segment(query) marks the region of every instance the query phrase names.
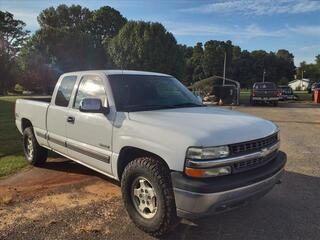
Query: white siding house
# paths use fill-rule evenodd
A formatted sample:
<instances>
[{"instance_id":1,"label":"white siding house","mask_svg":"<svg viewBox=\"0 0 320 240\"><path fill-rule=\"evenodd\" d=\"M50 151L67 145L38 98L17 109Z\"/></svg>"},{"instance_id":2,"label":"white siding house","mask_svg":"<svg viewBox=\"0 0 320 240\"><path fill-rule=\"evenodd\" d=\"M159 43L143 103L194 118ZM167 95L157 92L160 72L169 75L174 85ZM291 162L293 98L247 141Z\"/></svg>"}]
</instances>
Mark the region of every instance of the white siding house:
<instances>
[{"instance_id":1,"label":"white siding house","mask_svg":"<svg viewBox=\"0 0 320 240\"><path fill-rule=\"evenodd\" d=\"M296 80L289 82L288 85L294 90L306 90L310 82L310 80L308 79L296 79Z\"/></svg>"}]
</instances>

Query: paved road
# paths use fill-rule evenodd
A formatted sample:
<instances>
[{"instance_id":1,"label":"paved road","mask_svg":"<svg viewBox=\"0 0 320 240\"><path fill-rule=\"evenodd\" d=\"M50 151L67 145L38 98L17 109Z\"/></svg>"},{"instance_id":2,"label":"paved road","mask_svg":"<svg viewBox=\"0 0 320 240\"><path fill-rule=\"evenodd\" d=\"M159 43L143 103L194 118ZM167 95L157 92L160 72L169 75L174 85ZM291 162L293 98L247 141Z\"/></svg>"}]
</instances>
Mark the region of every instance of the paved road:
<instances>
[{"instance_id":1,"label":"paved road","mask_svg":"<svg viewBox=\"0 0 320 240\"><path fill-rule=\"evenodd\" d=\"M31 168L8 178L0 181L0 229L0 239L151 239L151 237L140 231L132 224L123 208L119 186L114 182L79 165L64 159L52 159L42 168ZM222 214L191 222L184 220L174 232L165 239L267 239L320 239L320 108L316 108L312 105L300 104L280 104L279 108L265 107L236 107L235 109L275 121L281 129L282 150L286 151L288 155L287 171L282 184L277 186L261 200L253 204Z\"/></svg>"}]
</instances>

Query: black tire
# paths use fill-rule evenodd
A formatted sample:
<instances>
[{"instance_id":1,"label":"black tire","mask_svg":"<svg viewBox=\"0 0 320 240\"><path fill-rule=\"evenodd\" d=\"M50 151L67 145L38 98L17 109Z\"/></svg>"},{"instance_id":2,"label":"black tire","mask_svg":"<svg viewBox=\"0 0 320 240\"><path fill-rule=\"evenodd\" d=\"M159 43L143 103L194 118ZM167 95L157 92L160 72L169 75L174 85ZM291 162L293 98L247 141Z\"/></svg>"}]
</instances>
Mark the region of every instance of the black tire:
<instances>
[{"instance_id":1,"label":"black tire","mask_svg":"<svg viewBox=\"0 0 320 240\"><path fill-rule=\"evenodd\" d=\"M130 217L137 227L155 237L162 237L179 224L179 219L177 216L174 195L170 176L170 172L167 166L159 160L149 157L141 157L134 160L127 165L124 171L121 181L121 186L124 204L127 211ZM136 208L133 201L132 193L135 180L140 177L144 178L151 183L156 195L157 210L152 218L146 218L141 215Z\"/></svg>"},{"instance_id":2,"label":"black tire","mask_svg":"<svg viewBox=\"0 0 320 240\"><path fill-rule=\"evenodd\" d=\"M32 165L34 165L38 166L44 164L46 161L48 152L46 148L41 147L38 143L34 135L34 133L32 127L28 127L24 129L23 134L23 147L26 160ZM32 149L32 154L30 154L30 150L28 149L28 145L29 141L31 141Z\"/></svg>"},{"instance_id":3,"label":"black tire","mask_svg":"<svg viewBox=\"0 0 320 240\"><path fill-rule=\"evenodd\" d=\"M278 106L278 101L274 101L273 104L273 106L276 106L274 107Z\"/></svg>"}]
</instances>

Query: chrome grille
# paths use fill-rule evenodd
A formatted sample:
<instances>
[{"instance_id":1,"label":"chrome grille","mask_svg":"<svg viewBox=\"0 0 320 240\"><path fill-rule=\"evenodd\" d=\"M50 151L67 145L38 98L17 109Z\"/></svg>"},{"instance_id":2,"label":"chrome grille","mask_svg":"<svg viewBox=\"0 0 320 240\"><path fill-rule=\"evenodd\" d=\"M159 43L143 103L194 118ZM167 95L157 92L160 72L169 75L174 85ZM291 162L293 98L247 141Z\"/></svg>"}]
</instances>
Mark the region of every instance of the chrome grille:
<instances>
[{"instance_id":1,"label":"chrome grille","mask_svg":"<svg viewBox=\"0 0 320 240\"><path fill-rule=\"evenodd\" d=\"M277 153L277 151L276 151L263 158L252 159L240 162L234 163L233 166L234 171L232 172L236 173L245 171L259 167L260 167L266 164L274 159Z\"/></svg>"},{"instance_id":2,"label":"chrome grille","mask_svg":"<svg viewBox=\"0 0 320 240\"><path fill-rule=\"evenodd\" d=\"M246 142L235 144L230 145L230 151L232 155L244 154L255 151L260 150L265 147L275 144L278 140L278 133L274 134L264 138Z\"/></svg>"}]
</instances>

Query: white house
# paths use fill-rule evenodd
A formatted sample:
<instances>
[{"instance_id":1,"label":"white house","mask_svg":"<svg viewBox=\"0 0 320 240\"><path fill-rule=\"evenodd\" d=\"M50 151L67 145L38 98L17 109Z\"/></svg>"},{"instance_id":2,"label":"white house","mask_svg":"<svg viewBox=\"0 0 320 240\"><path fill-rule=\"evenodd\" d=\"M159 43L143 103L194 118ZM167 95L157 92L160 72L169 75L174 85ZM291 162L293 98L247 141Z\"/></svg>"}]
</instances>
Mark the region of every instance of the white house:
<instances>
[{"instance_id":1,"label":"white house","mask_svg":"<svg viewBox=\"0 0 320 240\"><path fill-rule=\"evenodd\" d=\"M311 80L307 79L303 78L305 79L296 79L288 83L289 86L294 90L306 90L309 85L310 81Z\"/></svg>"}]
</instances>

